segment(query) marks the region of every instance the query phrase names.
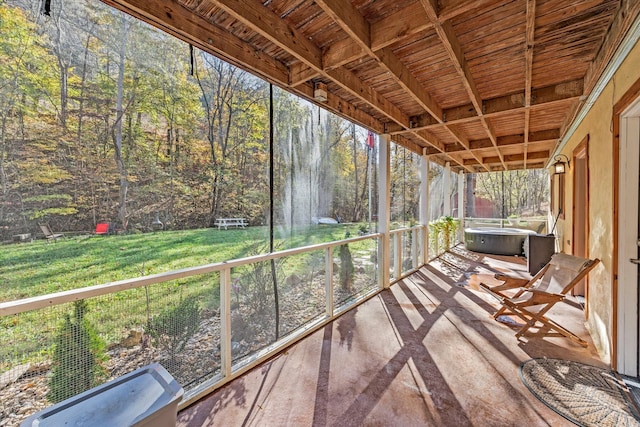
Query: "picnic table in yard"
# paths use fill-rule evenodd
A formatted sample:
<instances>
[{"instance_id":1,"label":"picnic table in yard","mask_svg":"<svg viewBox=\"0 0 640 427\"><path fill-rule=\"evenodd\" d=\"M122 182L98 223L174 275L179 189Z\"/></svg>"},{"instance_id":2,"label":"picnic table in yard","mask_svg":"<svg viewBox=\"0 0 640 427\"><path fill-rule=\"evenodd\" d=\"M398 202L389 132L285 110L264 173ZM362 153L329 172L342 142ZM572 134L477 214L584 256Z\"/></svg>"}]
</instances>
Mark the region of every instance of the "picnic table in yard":
<instances>
[{"instance_id":1,"label":"picnic table in yard","mask_svg":"<svg viewBox=\"0 0 640 427\"><path fill-rule=\"evenodd\" d=\"M20 243L25 242L31 242L32 238L31 233L23 233L19 234L16 234L12 236L13 243L14 242Z\"/></svg>"},{"instance_id":2,"label":"picnic table in yard","mask_svg":"<svg viewBox=\"0 0 640 427\"><path fill-rule=\"evenodd\" d=\"M215 224L220 230L223 226L226 230L230 227L240 227L245 228L248 224L245 218L218 218L215 220Z\"/></svg>"}]
</instances>

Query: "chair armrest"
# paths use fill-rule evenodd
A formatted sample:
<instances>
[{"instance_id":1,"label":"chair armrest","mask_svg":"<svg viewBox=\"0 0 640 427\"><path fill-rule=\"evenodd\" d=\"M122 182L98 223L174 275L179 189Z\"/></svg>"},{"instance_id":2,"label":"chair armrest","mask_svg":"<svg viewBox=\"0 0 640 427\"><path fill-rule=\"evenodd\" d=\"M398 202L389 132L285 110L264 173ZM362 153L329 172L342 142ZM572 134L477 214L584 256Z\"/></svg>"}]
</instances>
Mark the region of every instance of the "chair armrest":
<instances>
[{"instance_id":1,"label":"chair armrest","mask_svg":"<svg viewBox=\"0 0 640 427\"><path fill-rule=\"evenodd\" d=\"M532 297L528 299L529 305L533 305L551 303L562 301L565 297L564 295L560 294L549 293L544 291L532 289L524 289L524 291L530 293Z\"/></svg>"},{"instance_id":2,"label":"chair armrest","mask_svg":"<svg viewBox=\"0 0 640 427\"><path fill-rule=\"evenodd\" d=\"M504 282L505 283L495 286L489 287L490 290L495 291L499 291L518 288L526 287L531 282L526 279L513 277L500 274L495 274L495 278Z\"/></svg>"}]
</instances>

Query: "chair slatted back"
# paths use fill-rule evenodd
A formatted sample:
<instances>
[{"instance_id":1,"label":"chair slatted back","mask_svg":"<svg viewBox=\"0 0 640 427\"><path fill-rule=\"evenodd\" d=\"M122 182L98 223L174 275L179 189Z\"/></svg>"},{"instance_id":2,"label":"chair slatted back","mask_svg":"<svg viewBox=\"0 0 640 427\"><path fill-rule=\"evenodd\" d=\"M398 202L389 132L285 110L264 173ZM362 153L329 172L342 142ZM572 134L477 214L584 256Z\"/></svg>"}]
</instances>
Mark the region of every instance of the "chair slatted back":
<instances>
[{"instance_id":1,"label":"chair slatted back","mask_svg":"<svg viewBox=\"0 0 640 427\"><path fill-rule=\"evenodd\" d=\"M571 289L595 267L600 260L592 260L562 253L553 254L548 268L539 282L534 288L549 293L566 295Z\"/></svg>"},{"instance_id":2,"label":"chair slatted back","mask_svg":"<svg viewBox=\"0 0 640 427\"><path fill-rule=\"evenodd\" d=\"M43 223L39 223L41 230L45 236L46 237L52 236L53 234L51 230L48 225L48 224Z\"/></svg>"}]
</instances>

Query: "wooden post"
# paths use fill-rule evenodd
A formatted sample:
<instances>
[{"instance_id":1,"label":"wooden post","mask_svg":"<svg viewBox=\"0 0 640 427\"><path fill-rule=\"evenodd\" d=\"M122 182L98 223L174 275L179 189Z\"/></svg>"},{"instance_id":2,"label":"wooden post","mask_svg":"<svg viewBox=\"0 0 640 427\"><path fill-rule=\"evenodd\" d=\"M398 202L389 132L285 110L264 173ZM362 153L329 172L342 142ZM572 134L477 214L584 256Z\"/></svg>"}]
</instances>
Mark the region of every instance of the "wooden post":
<instances>
[{"instance_id":1,"label":"wooden post","mask_svg":"<svg viewBox=\"0 0 640 427\"><path fill-rule=\"evenodd\" d=\"M387 134L378 136L379 158L378 192L379 196L378 207L378 232L383 234L382 241L379 250L379 282L382 288L388 288L390 285L390 234L389 236L390 225L390 136Z\"/></svg>"}]
</instances>

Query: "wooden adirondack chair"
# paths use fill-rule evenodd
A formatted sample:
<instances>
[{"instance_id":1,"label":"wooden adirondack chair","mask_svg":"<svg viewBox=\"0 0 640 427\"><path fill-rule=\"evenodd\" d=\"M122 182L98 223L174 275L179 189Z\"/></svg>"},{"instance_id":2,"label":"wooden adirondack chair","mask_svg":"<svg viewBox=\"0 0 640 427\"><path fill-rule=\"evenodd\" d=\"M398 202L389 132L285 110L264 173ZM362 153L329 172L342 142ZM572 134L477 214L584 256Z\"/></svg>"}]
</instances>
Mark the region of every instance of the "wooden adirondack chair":
<instances>
[{"instance_id":1,"label":"wooden adirondack chair","mask_svg":"<svg viewBox=\"0 0 640 427\"><path fill-rule=\"evenodd\" d=\"M52 241L56 242L58 238L64 238L64 235L61 233L53 233L51 229L47 223L40 223L38 224L46 239L49 241L54 240Z\"/></svg>"},{"instance_id":2,"label":"wooden adirondack chair","mask_svg":"<svg viewBox=\"0 0 640 427\"><path fill-rule=\"evenodd\" d=\"M585 341L545 315L556 303L562 301L571 290L599 263L599 259L590 260L562 253L553 255L550 261L530 280L496 274L496 279L504 281L501 285L491 286L484 283L479 284L482 288L494 296L501 302L502 306L494 315L495 319L504 314L514 314L524 321L525 325L516 333L516 337L520 338L531 328L538 324L542 326L541 330L548 328L548 333L554 331L583 345L588 345ZM504 292L513 289L517 289L514 295L509 296Z\"/></svg>"}]
</instances>

